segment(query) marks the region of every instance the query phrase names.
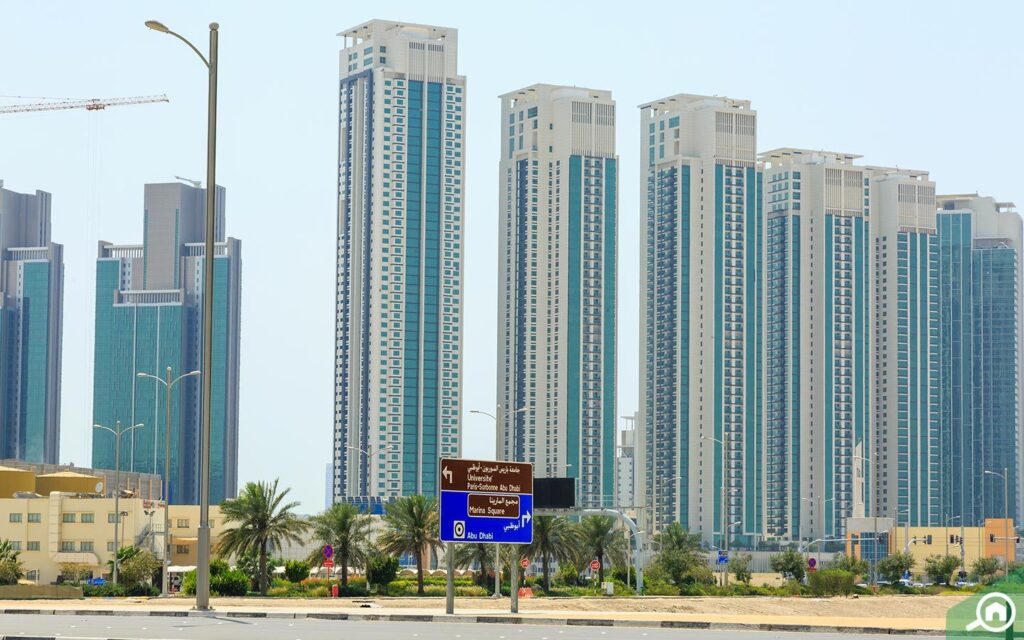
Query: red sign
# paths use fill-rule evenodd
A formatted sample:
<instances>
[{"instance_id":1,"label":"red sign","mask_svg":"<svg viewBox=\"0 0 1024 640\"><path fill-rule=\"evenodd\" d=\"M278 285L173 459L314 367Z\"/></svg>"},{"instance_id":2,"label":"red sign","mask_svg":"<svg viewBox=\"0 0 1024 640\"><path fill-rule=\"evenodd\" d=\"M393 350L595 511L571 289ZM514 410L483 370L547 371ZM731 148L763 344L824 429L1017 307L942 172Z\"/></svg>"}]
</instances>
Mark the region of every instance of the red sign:
<instances>
[{"instance_id":1,"label":"red sign","mask_svg":"<svg viewBox=\"0 0 1024 640\"><path fill-rule=\"evenodd\" d=\"M522 568L525 569L529 567L530 561L528 558L523 558L520 563Z\"/></svg>"},{"instance_id":2,"label":"red sign","mask_svg":"<svg viewBox=\"0 0 1024 640\"><path fill-rule=\"evenodd\" d=\"M334 564L333 559L329 558L326 558L323 562L323 567L329 569L333 568Z\"/></svg>"},{"instance_id":3,"label":"red sign","mask_svg":"<svg viewBox=\"0 0 1024 640\"><path fill-rule=\"evenodd\" d=\"M599 570L601 565L599 561L597 559L593 559L590 564L590 566L591 570L595 571Z\"/></svg>"}]
</instances>

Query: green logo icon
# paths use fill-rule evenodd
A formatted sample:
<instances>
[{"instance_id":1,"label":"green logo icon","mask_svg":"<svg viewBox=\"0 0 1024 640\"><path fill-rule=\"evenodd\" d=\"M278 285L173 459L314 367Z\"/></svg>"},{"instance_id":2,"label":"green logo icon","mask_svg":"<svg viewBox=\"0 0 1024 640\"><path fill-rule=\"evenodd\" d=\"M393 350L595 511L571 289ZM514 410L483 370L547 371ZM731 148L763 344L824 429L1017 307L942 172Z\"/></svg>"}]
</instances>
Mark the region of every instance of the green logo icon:
<instances>
[{"instance_id":1,"label":"green logo icon","mask_svg":"<svg viewBox=\"0 0 1024 640\"><path fill-rule=\"evenodd\" d=\"M1014 638L1013 626L1017 616L1018 606L1024 604L1024 595L1015 593L1010 594L995 590L973 596L956 605L949 610L946 620L946 638Z\"/></svg>"}]
</instances>

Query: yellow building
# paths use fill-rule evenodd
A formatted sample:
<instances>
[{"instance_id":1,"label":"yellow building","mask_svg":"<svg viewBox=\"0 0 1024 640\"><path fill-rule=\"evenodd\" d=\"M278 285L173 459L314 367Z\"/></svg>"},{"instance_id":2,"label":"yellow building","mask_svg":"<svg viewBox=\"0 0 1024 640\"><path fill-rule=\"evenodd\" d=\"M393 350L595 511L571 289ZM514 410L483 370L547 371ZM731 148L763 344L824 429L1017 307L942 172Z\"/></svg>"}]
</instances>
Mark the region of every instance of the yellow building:
<instances>
[{"instance_id":1,"label":"yellow building","mask_svg":"<svg viewBox=\"0 0 1024 640\"><path fill-rule=\"evenodd\" d=\"M1013 521L993 518L985 520L984 526L965 527L961 529L954 520L949 527L888 527L893 520L885 518L885 527L880 527L882 535L886 536L888 554L907 551L914 557L916 562L913 572L915 579L924 577L924 565L927 558L934 555L951 555L959 558L963 552L964 564L968 571L979 557L991 557L1004 561L1008 555L1011 564L1016 558L1016 536ZM870 551L862 550L860 535L865 539L864 547L869 550L873 533L865 527L852 525L848 528L846 553L855 557L868 559ZM960 542L961 535L963 539L963 551Z\"/></svg>"},{"instance_id":2,"label":"yellow building","mask_svg":"<svg viewBox=\"0 0 1024 640\"><path fill-rule=\"evenodd\" d=\"M123 497L117 502L122 515L117 541L114 536L116 515L114 497L104 497L104 477L73 471L60 471L39 475L23 469L0 467L0 540L8 540L18 552L28 580L47 585L58 580L63 562L85 565L95 577L109 575L108 562L112 560L116 548L129 545L151 550L157 558L163 558L164 508L162 502L136 497ZM179 572L193 568L195 564L200 507L193 505L170 505L170 565L178 568ZM224 526L218 506L210 506L211 539L215 545Z\"/></svg>"}]
</instances>

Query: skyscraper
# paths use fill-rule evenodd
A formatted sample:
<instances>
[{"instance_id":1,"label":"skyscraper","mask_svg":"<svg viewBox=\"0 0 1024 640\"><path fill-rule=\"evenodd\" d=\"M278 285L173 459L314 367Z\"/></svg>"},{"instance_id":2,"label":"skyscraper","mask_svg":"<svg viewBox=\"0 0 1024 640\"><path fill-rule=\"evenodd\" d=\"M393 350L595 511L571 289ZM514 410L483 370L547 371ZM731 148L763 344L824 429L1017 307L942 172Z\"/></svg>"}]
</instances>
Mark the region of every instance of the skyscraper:
<instances>
[{"instance_id":1,"label":"skyscraper","mask_svg":"<svg viewBox=\"0 0 1024 640\"><path fill-rule=\"evenodd\" d=\"M1012 204L973 194L938 197L939 282L942 453L939 464L942 470L942 514L957 515L969 526L984 518L1003 517L1003 479L986 471L1002 475L1005 467L1008 475L1010 517L1015 519L1018 501L1021 395L1019 390L1021 371L1021 271L1022 223Z\"/></svg>"},{"instance_id":2,"label":"skyscraper","mask_svg":"<svg viewBox=\"0 0 1024 640\"><path fill-rule=\"evenodd\" d=\"M97 264L93 422L113 428L119 420L123 428L140 422L146 426L124 435L121 445L121 469L164 475L165 389L154 380L137 377L139 372L163 377L168 366L173 377L201 368L205 210L205 190L178 183L145 185L143 245L116 245L100 241ZM240 241L225 237L225 190L217 186L214 282L213 402L211 420L211 504L235 496L237 489L240 291ZM198 377L185 378L173 388L171 427L171 477L167 479L172 503L195 505L198 501L201 391ZM93 430L93 467L114 469L115 437L106 431Z\"/></svg>"},{"instance_id":3,"label":"skyscraper","mask_svg":"<svg viewBox=\"0 0 1024 640\"><path fill-rule=\"evenodd\" d=\"M767 291L766 376L768 401L765 428L767 476L766 534L786 539L839 537L843 534L847 517L865 515L867 492L865 460L871 457L873 297L873 258L869 170L853 164L858 155L784 148L760 154L765 163L765 203L767 218Z\"/></svg>"},{"instance_id":4,"label":"skyscraper","mask_svg":"<svg viewBox=\"0 0 1024 640\"><path fill-rule=\"evenodd\" d=\"M465 146L465 78L457 73L457 31L452 28L374 20L342 32L345 44L340 54L337 267L335 356L334 499L387 498L403 495L437 493L438 457L460 455L463 210Z\"/></svg>"},{"instance_id":5,"label":"skyscraper","mask_svg":"<svg viewBox=\"0 0 1024 640\"><path fill-rule=\"evenodd\" d=\"M40 191L30 194L21 194L5 189L0 181L0 307L0 457L52 464L58 463L60 431L61 360L64 270L62 245L51 242L51 194Z\"/></svg>"},{"instance_id":6,"label":"skyscraper","mask_svg":"<svg viewBox=\"0 0 1024 640\"><path fill-rule=\"evenodd\" d=\"M616 423L616 285L618 206L618 161L615 151L615 105L608 90L537 84L501 96L501 154L499 166L499 207L500 213L498 399L504 409L498 436L499 458L533 463L536 477L576 477L583 506L610 506L615 503Z\"/></svg>"},{"instance_id":7,"label":"skyscraper","mask_svg":"<svg viewBox=\"0 0 1024 640\"><path fill-rule=\"evenodd\" d=\"M640 418L645 450L645 494L649 506L646 528L655 532L676 521L706 540L721 545L724 531L736 542L755 539L763 531L764 452L762 432L763 396L763 361L764 229L762 221L762 172L756 161L756 116L748 100L681 94L641 105L641 219Z\"/></svg>"},{"instance_id":8,"label":"skyscraper","mask_svg":"<svg viewBox=\"0 0 1024 640\"><path fill-rule=\"evenodd\" d=\"M941 526L944 518L940 502L940 478L951 471L941 465L939 355L940 351L939 270L935 186L924 171L871 167L871 213L875 226L874 254L875 312L874 352L874 399L873 422L875 429L873 460L856 459L856 475L867 476L869 500L877 515L915 526Z\"/></svg>"}]
</instances>

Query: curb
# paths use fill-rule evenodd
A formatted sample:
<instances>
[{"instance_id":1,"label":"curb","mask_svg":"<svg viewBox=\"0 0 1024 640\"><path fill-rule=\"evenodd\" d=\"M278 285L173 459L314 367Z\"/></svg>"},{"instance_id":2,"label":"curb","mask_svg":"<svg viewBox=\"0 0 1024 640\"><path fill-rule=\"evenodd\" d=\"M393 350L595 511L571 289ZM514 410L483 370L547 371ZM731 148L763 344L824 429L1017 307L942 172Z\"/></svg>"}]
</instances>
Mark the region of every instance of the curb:
<instances>
[{"instance_id":1,"label":"curb","mask_svg":"<svg viewBox=\"0 0 1024 640\"><path fill-rule=\"evenodd\" d=\"M307 619L337 621L376 622L488 624L506 624L540 626L571 626L633 628L651 628L728 631L795 632L821 634L840 633L869 635L943 635L942 630L922 630L879 627L831 627L807 624L769 623L735 623L671 620L630 620L599 618L580 618L518 617L511 615L477 615L383 614L358 614L326 612L298 613L294 612L228 611L220 615L226 618L275 619ZM121 616L180 617L212 617L218 615L216 611L144 610L106 610L98 609L68 610L11 608L0 610L0 614L15 615ZM51 636L4 636L0 640L60 640Z\"/></svg>"}]
</instances>

